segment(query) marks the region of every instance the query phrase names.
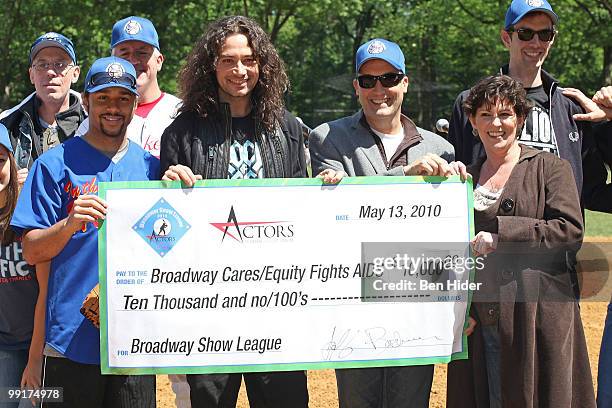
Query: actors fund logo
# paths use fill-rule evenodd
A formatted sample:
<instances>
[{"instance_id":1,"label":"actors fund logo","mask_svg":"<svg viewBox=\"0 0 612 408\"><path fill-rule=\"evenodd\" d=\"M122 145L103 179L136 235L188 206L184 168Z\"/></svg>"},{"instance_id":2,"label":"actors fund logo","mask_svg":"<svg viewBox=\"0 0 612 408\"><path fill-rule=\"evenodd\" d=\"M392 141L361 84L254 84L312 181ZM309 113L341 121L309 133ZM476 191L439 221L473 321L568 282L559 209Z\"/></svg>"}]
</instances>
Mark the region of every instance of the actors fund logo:
<instances>
[{"instance_id":1,"label":"actors fund logo","mask_svg":"<svg viewBox=\"0 0 612 408\"><path fill-rule=\"evenodd\" d=\"M265 240L289 240L293 238L294 234L294 225L286 221L255 221L239 222L233 206L231 206L226 222L215 222L209 224L223 233L221 241L223 242L227 237L241 243L251 243L262 242Z\"/></svg>"},{"instance_id":2,"label":"actors fund logo","mask_svg":"<svg viewBox=\"0 0 612 408\"><path fill-rule=\"evenodd\" d=\"M174 209L174 208L162 198L131 228L145 240L153 250L163 257L169 252L191 227Z\"/></svg>"}]
</instances>

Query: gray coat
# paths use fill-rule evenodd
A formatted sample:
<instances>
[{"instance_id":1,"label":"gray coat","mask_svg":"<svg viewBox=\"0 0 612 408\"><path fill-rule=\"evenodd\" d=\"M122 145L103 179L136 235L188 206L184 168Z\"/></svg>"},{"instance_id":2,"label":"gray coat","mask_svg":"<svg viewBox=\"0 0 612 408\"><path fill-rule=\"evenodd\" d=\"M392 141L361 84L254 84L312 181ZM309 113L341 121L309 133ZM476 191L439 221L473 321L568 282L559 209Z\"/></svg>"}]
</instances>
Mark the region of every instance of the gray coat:
<instances>
[{"instance_id":1,"label":"gray coat","mask_svg":"<svg viewBox=\"0 0 612 408\"><path fill-rule=\"evenodd\" d=\"M403 170L401 166L388 169L376 143L376 135L369 129L364 126L361 120L363 113L359 111L353 115L320 125L312 131L309 137L309 148L311 156L313 175L319 174L322 170L331 169L344 171L348 176L361 176L388 175L403 176ZM416 129L421 139L407 150L407 162L410 163L429 153L437 154L449 162L454 160L454 149L452 145L441 137L433 133L417 127L403 114L401 119L405 132Z\"/></svg>"}]
</instances>

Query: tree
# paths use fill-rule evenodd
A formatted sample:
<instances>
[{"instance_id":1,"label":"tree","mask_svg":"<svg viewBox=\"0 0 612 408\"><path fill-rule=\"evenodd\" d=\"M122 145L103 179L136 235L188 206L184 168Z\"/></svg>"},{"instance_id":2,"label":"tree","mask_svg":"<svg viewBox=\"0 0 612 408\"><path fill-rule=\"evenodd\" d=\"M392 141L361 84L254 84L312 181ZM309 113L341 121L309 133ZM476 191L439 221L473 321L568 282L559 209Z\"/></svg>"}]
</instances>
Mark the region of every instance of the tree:
<instances>
[{"instance_id":1,"label":"tree","mask_svg":"<svg viewBox=\"0 0 612 408\"><path fill-rule=\"evenodd\" d=\"M494 73L509 59L499 37L509 0L482 1L478 0L406 0L402 2L387 0L159 0L155 2L140 0L113 2L98 0L57 0L53 2L38 0L13 0L0 9L3 24L0 28L0 108L8 108L33 91L27 72L29 47L35 38L47 31L58 31L73 39L82 68L85 73L94 59L108 55L111 29L115 21L130 15L140 15L151 19L156 24L165 61L159 79L163 90L174 93L177 87L177 74L194 44L210 21L226 15L244 14L258 21L270 35L285 62L292 85L287 97L288 107L312 126L352 113L359 108L352 85L355 53L359 45L372 38L383 37L398 43L405 53L410 85L403 109L422 127L431 128L437 118L449 116L456 95L473 84L480 77ZM560 17L559 33L545 68L567 86L575 86L590 94L605 84L612 84L612 0L555 0L555 10ZM74 89L81 90L84 73Z\"/></svg>"}]
</instances>

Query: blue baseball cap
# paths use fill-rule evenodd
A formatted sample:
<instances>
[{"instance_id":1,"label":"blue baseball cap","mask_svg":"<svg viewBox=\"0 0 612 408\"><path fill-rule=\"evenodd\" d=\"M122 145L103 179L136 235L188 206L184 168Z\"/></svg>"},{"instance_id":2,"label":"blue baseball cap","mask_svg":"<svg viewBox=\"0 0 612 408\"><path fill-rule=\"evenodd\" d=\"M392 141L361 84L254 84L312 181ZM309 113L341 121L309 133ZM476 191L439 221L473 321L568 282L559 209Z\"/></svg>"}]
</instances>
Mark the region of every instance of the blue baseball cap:
<instances>
[{"instance_id":1,"label":"blue baseball cap","mask_svg":"<svg viewBox=\"0 0 612 408\"><path fill-rule=\"evenodd\" d=\"M373 59L380 59L385 61L403 73L405 73L405 58L399 46L395 43L382 39L378 38L369 41L359 47L356 54L356 73L358 73L362 65L367 61Z\"/></svg>"},{"instance_id":2,"label":"blue baseball cap","mask_svg":"<svg viewBox=\"0 0 612 408\"><path fill-rule=\"evenodd\" d=\"M506 13L505 20L505 28L506 30L518 23L523 17L529 13L536 12L542 12L547 14L555 25L558 23L559 18L554 12L551 6L547 0L513 0Z\"/></svg>"},{"instance_id":3,"label":"blue baseball cap","mask_svg":"<svg viewBox=\"0 0 612 408\"><path fill-rule=\"evenodd\" d=\"M14 153L12 147L9 136L9 133L7 129L4 125L0 123L0 145L4 146L12 155Z\"/></svg>"},{"instance_id":4,"label":"blue baseball cap","mask_svg":"<svg viewBox=\"0 0 612 408\"><path fill-rule=\"evenodd\" d=\"M32 44L29 55L30 66L37 53L44 48L51 47L56 47L65 51L70 57L73 63L77 65L77 59L72 41L63 35L55 32L48 32L37 38Z\"/></svg>"},{"instance_id":5,"label":"blue baseball cap","mask_svg":"<svg viewBox=\"0 0 612 408\"><path fill-rule=\"evenodd\" d=\"M157 32L152 22L146 18L134 16L130 16L116 22L113 27L111 39L111 50L119 44L126 41L140 41L151 45L159 50L159 40Z\"/></svg>"},{"instance_id":6,"label":"blue baseball cap","mask_svg":"<svg viewBox=\"0 0 612 408\"><path fill-rule=\"evenodd\" d=\"M109 87L120 87L129 91L138 96L136 85L136 79L137 77L135 69L131 63L119 57L111 56L96 60L92 65L87 74L85 81L85 87L84 92L89 93L94 93Z\"/></svg>"}]
</instances>

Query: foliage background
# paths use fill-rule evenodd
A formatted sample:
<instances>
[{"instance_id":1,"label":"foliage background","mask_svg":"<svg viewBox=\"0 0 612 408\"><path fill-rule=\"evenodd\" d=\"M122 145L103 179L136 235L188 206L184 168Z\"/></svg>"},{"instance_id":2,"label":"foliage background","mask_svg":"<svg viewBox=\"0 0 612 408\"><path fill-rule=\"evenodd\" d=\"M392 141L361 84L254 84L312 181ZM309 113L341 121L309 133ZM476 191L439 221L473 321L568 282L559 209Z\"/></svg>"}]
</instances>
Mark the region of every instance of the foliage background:
<instances>
[{"instance_id":1,"label":"foliage background","mask_svg":"<svg viewBox=\"0 0 612 408\"><path fill-rule=\"evenodd\" d=\"M359 45L371 38L381 36L399 43L405 53L411 85L403 108L421 127L432 128L437 118L449 116L456 95L482 76L496 72L509 58L498 37L510 0L375 0L208 0L204 1L164 0L103 1L99 0L5 0L0 14L0 110L12 106L33 90L27 72L29 47L36 37L47 31L59 31L74 40L82 69L81 80L74 89L81 90L83 77L93 60L108 54L111 28L115 21L130 15L140 15L151 19L157 28L163 53L166 59L160 78L163 90L174 93L176 89L176 75L189 51L209 21L231 14L244 14L256 20L269 32L286 64L293 87L286 101L289 108L311 126L349 114L358 108L351 84L354 73L354 53ZM552 0L554 9L560 17L559 36L544 67L566 86L578 87L590 95L604 84L612 84L612 0Z\"/></svg>"}]
</instances>

